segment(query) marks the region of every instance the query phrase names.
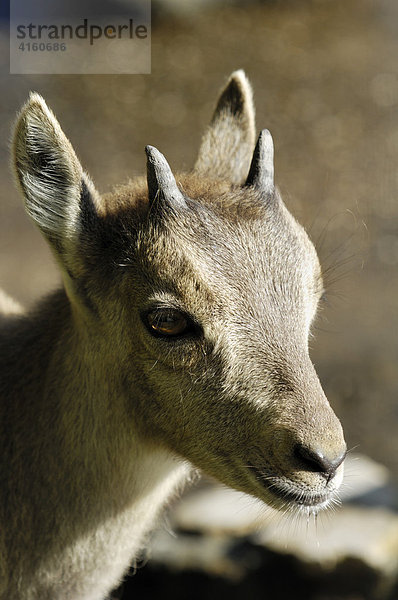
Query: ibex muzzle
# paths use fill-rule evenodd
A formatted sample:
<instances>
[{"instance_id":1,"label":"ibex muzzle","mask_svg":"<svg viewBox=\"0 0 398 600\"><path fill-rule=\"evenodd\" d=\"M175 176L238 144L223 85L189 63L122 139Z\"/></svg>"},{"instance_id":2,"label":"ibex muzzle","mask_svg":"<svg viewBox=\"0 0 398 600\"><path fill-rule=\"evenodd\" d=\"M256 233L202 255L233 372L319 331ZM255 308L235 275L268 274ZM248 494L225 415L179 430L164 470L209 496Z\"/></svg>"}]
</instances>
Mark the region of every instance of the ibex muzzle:
<instances>
[{"instance_id":1,"label":"ibex muzzle","mask_svg":"<svg viewBox=\"0 0 398 600\"><path fill-rule=\"evenodd\" d=\"M0 383L2 431L0 516L2 520L0 597L24 600L77 600L103 598L122 576L167 497L188 477L191 463L225 483L279 508L288 507L314 513L332 502L341 483L346 449L340 424L326 400L308 353L308 337L323 287L320 263L307 234L286 209L274 184L273 143L269 131L262 130L254 150L254 112L250 86L242 71L233 73L221 95L211 123L204 137L193 173L174 175L162 153L147 145L147 181L141 178L103 197L97 193L56 120L39 95L33 94L22 110L16 126L14 142L15 170L28 212L50 244L62 272L65 288L48 297L31 315L10 317L0 342L2 365Z\"/></svg>"}]
</instances>

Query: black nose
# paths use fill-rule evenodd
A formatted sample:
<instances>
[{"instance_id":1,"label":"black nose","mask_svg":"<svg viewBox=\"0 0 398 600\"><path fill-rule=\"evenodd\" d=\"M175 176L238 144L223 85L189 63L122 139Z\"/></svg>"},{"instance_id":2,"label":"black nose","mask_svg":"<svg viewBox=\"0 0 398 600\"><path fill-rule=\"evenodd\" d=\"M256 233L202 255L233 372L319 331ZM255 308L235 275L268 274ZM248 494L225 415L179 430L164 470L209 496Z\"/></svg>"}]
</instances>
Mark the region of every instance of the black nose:
<instances>
[{"instance_id":1,"label":"black nose","mask_svg":"<svg viewBox=\"0 0 398 600\"><path fill-rule=\"evenodd\" d=\"M338 468L344 460L346 455L346 449L338 455L328 455L319 449L310 448L301 444L296 444L294 451L295 457L299 460L301 469L302 468L308 471L320 473L326 477L328 482L333 478Z\"/></svg>"}]
</instances>

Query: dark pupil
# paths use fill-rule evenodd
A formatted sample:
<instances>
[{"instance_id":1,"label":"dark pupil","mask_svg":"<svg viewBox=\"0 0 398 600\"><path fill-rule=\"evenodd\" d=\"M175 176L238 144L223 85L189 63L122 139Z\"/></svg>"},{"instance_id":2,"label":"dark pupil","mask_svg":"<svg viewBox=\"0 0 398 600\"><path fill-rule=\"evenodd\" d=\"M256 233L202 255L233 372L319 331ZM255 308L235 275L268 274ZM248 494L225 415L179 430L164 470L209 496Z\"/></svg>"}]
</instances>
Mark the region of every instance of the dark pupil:
<instances>
[{"instance_id":1,"label":"dark pupil","mask_svg":"<svg viewBox=\"0 0 398 600\"><path fill-rule=\"evenodd\" d=\"M187 326L187 321L184 315L175 311L169 312L157 311L149 314L148 319L150 327L155 331L160 334L168 336L175 336L183 333Z\"/></svg>"}]
</instances>

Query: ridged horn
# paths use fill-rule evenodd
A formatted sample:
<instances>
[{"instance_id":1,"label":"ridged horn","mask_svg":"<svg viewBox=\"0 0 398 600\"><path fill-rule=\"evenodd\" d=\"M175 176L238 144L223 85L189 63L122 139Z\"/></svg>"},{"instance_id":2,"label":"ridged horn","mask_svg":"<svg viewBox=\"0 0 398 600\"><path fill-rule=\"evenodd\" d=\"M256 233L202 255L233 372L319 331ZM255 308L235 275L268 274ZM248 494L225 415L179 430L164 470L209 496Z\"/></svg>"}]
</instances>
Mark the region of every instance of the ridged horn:
<instances>
[{"instance_id":1,"label":"ridged horn","mask_svg":"<svg viewBox=\"0 0 398 600\"><path fill-rule=\"evenodd\" d=\"M148 145L145 149L147 157L147 179L149 199L151 203L158 198L165 200L168 204L175 207L179 206L181 207L186 205L184 197L177 185L176 181L169 165L163 154L158 151L155 147Z\"/></svg>"},{"instance_id":2,"label":"ridged horn","mask_svg":"<svg viewBox=\"0 0 398 600\"><path fill-rule=\"evenodd\" d=\"M274 150L273 139L268 129L263 129L260 134L254 151L248 176L245 185L251 185L256 187L263 192L267 194L274 192Z\"/></svg>"}]
</instances>

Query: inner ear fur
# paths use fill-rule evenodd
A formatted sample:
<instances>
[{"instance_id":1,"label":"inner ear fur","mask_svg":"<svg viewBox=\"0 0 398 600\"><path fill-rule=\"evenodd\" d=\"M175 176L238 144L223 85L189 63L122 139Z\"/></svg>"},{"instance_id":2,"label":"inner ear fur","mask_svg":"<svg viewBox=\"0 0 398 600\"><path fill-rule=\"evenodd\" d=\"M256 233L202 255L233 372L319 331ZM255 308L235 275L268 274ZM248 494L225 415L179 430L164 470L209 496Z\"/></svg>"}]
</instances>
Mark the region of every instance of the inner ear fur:
<instances>
[{"instance_id":1,"label":"inner ear fur","mask_svg":"<svg viewBox=\"0 0 398 600\"><path fill-rule=\"evenodd\" d=\"M227 180L234 184L242 184L247 176L253 151L255 139L255 112L251 86L245 74L241 69L231 74L231 75L220 96L210 124L203 137L194 170L197 174L216 179L222 179Z\"/></svg>"}]
</instances>

